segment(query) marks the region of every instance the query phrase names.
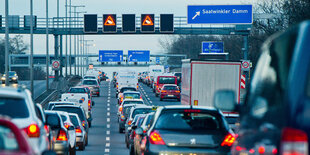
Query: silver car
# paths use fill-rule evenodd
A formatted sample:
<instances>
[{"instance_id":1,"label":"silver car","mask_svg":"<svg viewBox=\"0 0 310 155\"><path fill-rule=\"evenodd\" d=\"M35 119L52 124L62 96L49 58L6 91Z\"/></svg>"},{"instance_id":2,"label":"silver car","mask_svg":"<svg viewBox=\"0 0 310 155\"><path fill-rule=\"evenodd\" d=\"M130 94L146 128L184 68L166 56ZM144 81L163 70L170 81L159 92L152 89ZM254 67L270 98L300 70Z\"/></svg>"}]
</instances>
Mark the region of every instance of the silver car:
<instances>
[{"instance_id":1,"label":"silver car","mask_svg":"<svg viewBox=\"0 0 310 155\"><path fill-rule=\"evenodd\" d=\"M75 127L76 137L76 146L79 147L79 150L85 150L86 142L86 130L84 129L82 124L80 120L78 115L74 113L69 113L69 114L71 121Z\"/></svg>"}]
</instances>

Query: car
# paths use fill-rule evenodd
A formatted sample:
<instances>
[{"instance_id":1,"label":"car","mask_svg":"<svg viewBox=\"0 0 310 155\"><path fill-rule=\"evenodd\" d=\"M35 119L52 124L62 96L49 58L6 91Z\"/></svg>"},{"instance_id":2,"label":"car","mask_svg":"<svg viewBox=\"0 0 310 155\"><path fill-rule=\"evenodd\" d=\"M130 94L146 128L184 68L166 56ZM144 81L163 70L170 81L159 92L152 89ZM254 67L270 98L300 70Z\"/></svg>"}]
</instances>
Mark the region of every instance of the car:
<instances>
[{"instance_id":1,"label":"car","mask_svg":"<svg viewBox=\"0 0 310 155\"><path fill-rule=\"evenodd\" d=\"M128 117L130 113L131 108L137 105L135 104L126 104L122 106L122 109L120 113L118 118L119 128L119 133L123 133L125 129L125 125Z\"/></svg>"},{"instance_id":2,"label":"car","mask_svg":"<svg viewBox=\"0 0 310 155\"><path fill-rule=\"evenodd\" d=\"M62 120L66 129L67 129L68 135L69 148L70 154L76 154L76 136L75 127L72 122L70 118L69 113L62 111L55 111L60 114Z\"/></svg>"},{"instance_id":3,"label":"car","mask_svg":"<svg viewBox=\"0 0 310 155\"><path fill-rule=\"evenodd\" d=\"M49 140L46 131L44 127L45 124L41 121L35 108L36 105L34 103L31 96L30 91L21 87L16 88L10 87L0 87L0 115L4 115L10 117L12 122L16 124L19 128L26 133L29 142L33 150L37 154L41 154L48 149L49 145Z\"/></svg>"},{"instance_id":4,"label":"car","mask_svg":"<svg viewBox=\"0 0 310 155\"><path fill-rule=\"evenodd\" d=\"M53 106L58 105L75 105L76 103L75 102L71 102L57 101L51 101L53 102L49 102L47 107L46 110L51 110Z\"/></svg>"},{"instance_id":5,"label":"car","mask_svg":"<svg viewBox=\"0 0 310 155\"><path fill-rule=\"evenodd\" d=\"M134 150L134 139L136 136L136 129L141 127L142 124L146 116L146 114L140 114L136 115L134 119L129 133L130 133L129 138L129 146L130 154L133 155L135 151Z\"/></svg>"},{"instance_id":6,"label":"car","mask_svg":"<svg viewBox=\"0 0 310 155\"><path fill-rule=\"evenodd\" d=\"M53 145L53 151L54 151L58 154L66 154L70 153L71 154L75 154L75 151L72 151L70 148L69 134L68 131L69 131L65 126L60 114L56 111L46 110L45 113L47 123L51 128L52 133L54 138L55 138L55 142ZM71 125L70 129L72 130L73 127Z\"/></svg>"},{"instance_id":7,"label":"car","mask_svg":"<svg viewBox=\"0 0 310 155\"><path fill-rule=\"evenodd\" d=\"M69 88L68 93L88 93L88 92L87 88L86 88L82 86L75 86L77 87L73 87Z\"/></svg>"},{"instance_id":8,"label":"car","mask_svg":"<svg viewBox=\"0 0 310 155\"><path fill-rule=\"evenodd\" d=\"M81 84L84 86L85 86L89 87L93 95L101 96L100 95L100 88L99 84L97 80L89 79L87 80L83 80Z\"/></svg>"},{"instance_id":9,"label":"car","mask_svg":"<svg viewBox=\"0 0 310 155\"><path fill-rule=\"evenodd\" d=\"M14 71L10 71L8 72L9 76L9 82L19 83L18 82L18 76L16 72ZM1 77L2 84L4 84L6 79L6 74L2 74L4 75Z\"/></svg>"},{"instance_id":10,"label":"car","mask_svg":"<svg viewBox=\"0 0 310 155\"><path fill-rule=\"evenodd\" d=\"M168 84L173 84L177 85L177 77L173 76L157 76L156 85L155 92L155 96L158 97L163 86L163 85Z\"/></svg>"},{"instance_id":11,"label":"car","mask_svg":"<svg viewBox=\"0 0 310 155\"><path fill-rule=\"evenodd\" d=\"M310 21L306 21L289 29L284 32L277 33L266 40L262 47L260 56L253 74L251 83L247 89L246 97L244 103L236 103L233 96L235 93L229 90L223 90L216 93L214 99L214 106L224 111L236 110L240 115L240 122L239 135L231 150L231 154L248 154L248 152L254 152L258 154L309 154L309 139L310 135L309 112L310 108L309 104L310 94L310 55L309 51L310 47Z\"/></svg>"},{"instance_id":12,"label":"car","mask_svg":"<svg viewBox=\"0 0 310 155\"><path fill-rule=\"evenodd\" d=\"M165 84L160 91L160 101L163 101L163 99L177 99L177 101L180 101L180 91L178 86L174 84Z\"/></svg>"},{"instance_id":13,"label":"car","mask_svg":"<svg viewBox=\"0 0 310 155\"><path fill-rule=\"evenodd\" d=\"M123 92L128 91L136 91L138 90L134 87L122 87L121 89L116 91L116 98L119 98L120 94L121 96Z\"/></svg>"},{"instance_id":14,"label":"car","mask_svg":"<svg viewBox=\"0 0 310 155\"><path fill-rule=\"evenodd\" d=\"M146 138L143 133L146 133L152 124L154 120L155 111L150 113L146 114L146 116L140 128L136 128L135 131L137 133L141 133L139 134L135 134L134 140L134 148L133 153L137 155L140 155L145 150L145 146Z\"/></svg>"},{"instance_id":15,"label":"car","mask_svg":"<svg viewBox=\"0 0 310 155\"><path fill-rule=\"evenodd\" d=\"M231 146L235 139L235 135L232 130L228 126L221 111L211 107L180 105L175 106L170 106L158 107L155 113L154 121L149 130L145 134L146 138L144 151L142 152L146 155L153 154L229 154ZM143 132L135 132L138 134L143 135Z\"/></svg>"},{"instance_id":16,"label":"car","mask_svg":"<svg viewBox=\"0 0 310 155\"><path fill-rule=\"evenodd\" d=\"M76 138L76 144L78 148L79 146L79 150L85 150L86 136L86 132L80 120L78 115L74 113L69 113L70 119L74 126L75 126Z\"/></svg>"},{"instance_id":17,"label":"car","mask_svg":"<svg viewBox=\"0 0 310 155\"><path fill-rule=\"evenodd\" d=\"M141 96L140 92L136 91L123 91L123 93L120 93L119 96L118 101L120 105L122 103L124 99L142 99L142 94Z\"/></svg>"},{"instance_id":18,"label":"car","mask_svg":"<svg viewBox=\"0 0 310 155\"><path fill-rule=\"evenodd\" d=\"M101 80L102 79L98 79L96 76L90 75L85 75L83 78L83 80L89 80L87 79L97 80L99 84ZM99 76L100 76L100 75L99 74Z\"/></svg>"},{"instance_id":19,"label":"car","mask_svg":"<svg viewBox=\"0 0 310 155\"><path fill-rule=\"evenodd\" d=\"M230 128L236 133L238 133L240 125L240 117L238 113L227 113L223 112L225 118Z\"/></svg>"},{"instance_id":20,"label":"car","mask_svg":"<svg viewBox=\"0 0 310 155\"><path fill-rule=\"evenodd\" d=\"M78 115L81 122L82 122L82 126L83 126L86 132L86 135L85 146L89 145L88 144L88 136L89 128L88 119L87 121L86 115L84 111L83 107L75 105L76 106L62 105L58 105L60 106L55 106L51 109L57 111L64 111L70 113L74 113Z\"/></svg>"},{"instance_id":21,"label":"car","mask_svg":"<svg viewBox=\"0 0 310 155\"><path fill-rule=\"evenodd\" d=\"M120 115L123 111L124 104L125 105L129 104L134 105L143 105L144 103L145 102L141 99L125 99L120 105L118 111L118 116L120 116Z\"/></svg>"},{"instance_id":22,"label":"car","mask_svg":"<svg viewBox=\"0 0 310 155\"><path fill-rule=\"evenodd\" d=\"M153 110L157 110L155 108L151 106L141 105L137 105L133 107L132 107L129 113L130 113L128 117L127 118L125 125L125 139L126 147L129 148L129 138L131 130L132 123L134 119L134 117L138 114L145 114L155 111Z\"/></svg>"},{"instance_id":23,"label":"car","mask_svg":"<svg viewBox=\"0 0 310 155\"><path fill-rule=\"evenodd\" d=\"M20 130L9 118L4 116L0 116L0 154L16 154L31 155L35 154L35 153L29 143L25 134L21 133L24 132Z\"/></svg>"}]
</instances>

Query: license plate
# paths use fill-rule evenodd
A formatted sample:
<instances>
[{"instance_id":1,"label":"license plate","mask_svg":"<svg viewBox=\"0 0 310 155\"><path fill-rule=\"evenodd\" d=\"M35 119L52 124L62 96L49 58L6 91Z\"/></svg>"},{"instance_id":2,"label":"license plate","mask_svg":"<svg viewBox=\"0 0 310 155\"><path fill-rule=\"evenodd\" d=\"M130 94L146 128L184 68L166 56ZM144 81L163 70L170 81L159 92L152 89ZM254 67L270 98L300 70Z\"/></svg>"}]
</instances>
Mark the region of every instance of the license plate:
<instances>
[{"instance_id":1,"label":"license plate","mask_svg":"<svg viewBox=\"0 0 310 155\"><path fill-rule=\"evenodd\" d=\"M168 97L174 97L174 95L168 95Z\"/></svg>"},{"instance_id":2,"label":"license plate","mask_svg":"<svg viewBox=\"0 0 310 155\"><path fill-rule=\"evenodd\" d=\"M133 97L129 96L127 97L124 98L126 99L133 99Z\"/></svg>"}]
</instances>

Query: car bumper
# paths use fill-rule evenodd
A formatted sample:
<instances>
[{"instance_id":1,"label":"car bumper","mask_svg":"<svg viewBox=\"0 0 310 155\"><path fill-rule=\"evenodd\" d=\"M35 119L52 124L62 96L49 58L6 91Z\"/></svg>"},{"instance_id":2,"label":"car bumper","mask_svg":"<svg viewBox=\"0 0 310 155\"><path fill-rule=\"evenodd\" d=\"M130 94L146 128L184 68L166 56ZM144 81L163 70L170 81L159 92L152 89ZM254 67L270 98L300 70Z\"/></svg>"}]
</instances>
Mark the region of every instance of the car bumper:
<instances>
[{"instance_id":1,"label":"car bumper","mask_svg":"<svg viewBox=\"0 0 310 155\"><path fill-rule=\"evenodd\" d=\"M82 142L80 143L84 142L84 137L82 136L76 136L76 143Z\"/></svg>"},{"instance_id":2,"label":"car bumper","mask_svg":"<svg viewBox=\"0 0 310 155\"><path fill-rule=\"evenodd\" d=\"M58 154L66 154L69 150L69 143L65 141L63 142L56 142L54 146L54 151Z\"/></svg>"},{"instance_id":3,"label":"car bumper","mask_svg":"<svg viewBox=\"0 0 310 155\"><path fill-rule=\"evenodd\" d=\"M161 95L161 98L170 99L168 98L175 99L180 99L180 95Z\"/></svg>"},{"instance_id":4,"label":"car bumper","mask_svg":"<svg viewBox=\"0 0 310 155\"><path fill-rule=\"evenodd\" d=\"M203 155L207 154L212 155L228 155L230 154L230 150L229 149L225 150L213 149L193 148L187 148L173 147L169 147L165 145L151 145L151 143L144 153L146 155L184 155L194 155L192 154L199 155Z\"/></svg>"}]
</instances>

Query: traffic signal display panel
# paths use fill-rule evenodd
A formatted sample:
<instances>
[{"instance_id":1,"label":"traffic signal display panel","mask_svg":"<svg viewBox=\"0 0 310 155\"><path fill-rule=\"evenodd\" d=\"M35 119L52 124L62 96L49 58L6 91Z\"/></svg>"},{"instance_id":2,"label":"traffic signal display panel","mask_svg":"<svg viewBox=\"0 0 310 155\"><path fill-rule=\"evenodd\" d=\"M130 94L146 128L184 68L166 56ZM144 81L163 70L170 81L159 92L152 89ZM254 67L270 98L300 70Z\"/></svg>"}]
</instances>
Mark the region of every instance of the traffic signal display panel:
<instances>
[{"instance_id":1,"label":"traffic signal display panel","mask_svg":"<svg viewBox=\"0 0 310 155\"><path fill-rule=\"evenodd\" d=\"M122 17L122 32L127 33L135 33L136 31L136 18L135 14L123 14Z\"/></svg>"},{"instance_id":2,"label":"traffic signal display panel","mask_svg":"<svg viewBox=\"0 0 310 155\"><path fill-rule=\"evenodd\" d=\"M142 32L146 33L150 33L155 32L155 25L154 14L142 14L141 17L141 32L144 33Z\"/></svg>"},{"instance_id":3,"label":"traffic signal display panel","mask_svg":"<svg viewBox=\"0 0 310 155\"><path fill-rule=\"evenodd\" d=\"M97 14L84 14L84 33L97 33L98 31L97 16Z\"/></svg>"},{"instance_id":4,"label":"traffic signal display panel","mask_svg":"<svg viewBox=\"0 0 310 155\"><path fill-rule=\"evenodd\" d=\"M174 31L174 21L173 14L161 14L160 17L160 32L163 33L173 33Z\"/></svg>"},{"instance_id":5,"label":"traffic signal display panel","mask_svg":"<svg viewBox=\"0 0 310 155\"><path fill-rule=\"evenodd\" d=\"M117 31L117 21L116 14L104 14L103 17L103 32L112 33L116 33Z\"/></svg>"}]
</instances>

